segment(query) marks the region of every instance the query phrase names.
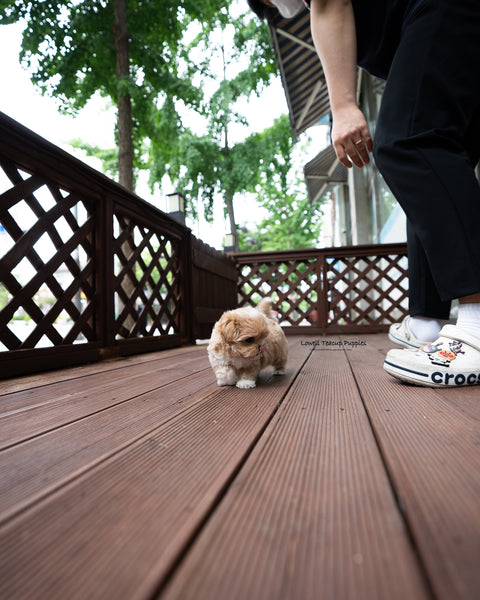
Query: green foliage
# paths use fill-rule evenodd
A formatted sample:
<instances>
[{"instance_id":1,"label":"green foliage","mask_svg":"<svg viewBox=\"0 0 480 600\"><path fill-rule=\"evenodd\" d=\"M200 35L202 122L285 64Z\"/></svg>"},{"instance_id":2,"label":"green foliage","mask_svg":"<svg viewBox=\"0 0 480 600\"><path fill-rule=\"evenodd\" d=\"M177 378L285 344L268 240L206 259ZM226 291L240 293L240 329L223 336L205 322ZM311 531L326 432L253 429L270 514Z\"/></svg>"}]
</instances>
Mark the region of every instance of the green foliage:
<instances>
[{"instance_id":1,"label":"green foliage","mask_svg":"<svg viewBox=\"0 0 480 600\"><path fill-rule=\"evenodd\" d=\"M221 191L221 174L224 157L218 146L210 136L197 136L187 130L179 136L176 147L177 152L171 156L170 173L177 175L177 188L181 190L193 210L193 201L198 197L204 202L207 217L211 217L215 195Z\"/></svg>"},{"instance_id":2,"label":"green foliage","mask_svg":"<svg viewBox=\"0 0 480 600\"><path fill-rule=\"evenodd\" d=\"M196 31L182 52L185 72L197 86L202 99L195 113L196 130L188 126L189 116L177 103L177 136L174 150L153 148L152 152L163 165L167 166L170 177L183 192L192 212L198 198L203 202L207 218L212 217L214 198L224 197L225 210L230 216L232 233L236 226L231 217L233 210L232 204L236 194L256 190L267 172L280 168L285 171L290 168L289 157L293 141L288 119L284 116L268 129L258 134L251 134L241 103L260 93L276 73L275 61L267 26L243 12L233 17L220 10L215 21ZM199 133L199 120L203 124ZM151 144L156 147L158 138Z\"/></svg>"},{"instance_id":3,"label":"green foliage","mask_svg":"<svg viewBox=\"0 0 480 600\"><path fill-rule=\"evenodd\" d=\"M272 127L252 136L241 146L244 156L241 162L250 172L246 172L246 178L250 180L250 185L245 188L246 192L255 193L259 205L268 215L251 230L240 233L240 250L245 251L261 249L265 250L280 250L313 247L317 242L322 223L321 201L311 206L308 197L305 182L301 177L299 168L291 164L295 154L304 154L306 148L298 149L293 142L288 116L284 115L275 121ZM300 157L299 161L303 164L306 160Z\"/></svg>"},{"instance_id":4,"label":"green foliage","mask_svg":"<svg viewBox=\"0 0 480 600\"><path fill-rule=\"evenodd\" d=\"M115 52L113 32L113 2L105 0L60 1L56 2L47 1L33 2L17 0L0 4L0 23L5 24L26 20L26 27L23 37L21 60L31 69L33 80L44 90L60 99L68 109L81 109L90 97L98 90L115 101L117 92ZM176 0L128 0L127 5L131 77L122 82L126 92L137 98L164 90L176 89L178 94L188 97L195 92L187 81L178 78L174 59L186 24L192 17L211 18L213 8L217 9L225 3L220 1L203 3L204 11L199 15L197 2L180 2Z\"/></svg>"},{"instance_id":5,"label":"green foliage","mask_svg":"<svg viewBox=\"0 0 480 600\"><path fill-rule=\"evenodd\" d=\"M269 200L261 205L268 211L268 215L254 230L244 231L240 237L240 251L248 251L260 249L266 251L304 248L315 247L322 224L322 215L319 205L310 205L306 191L298 189L283 194L279 193L275 196L271 196Z\"/></svg>"},{"instance_id":6,"label":"green foliage","mask_svg":"<svg viewBox=\"0 0 480 600\"><path fill-rule=\"evenodd\" d=\"M110 177L114 178L118 171L118 151L116 148L110 149L105 149L85 143L80 139L75 139L70 141L70 145L73 147L81 150L89 156L97 158L102 162L103 168L103 172Z\"/></svg>"},{"instance_id":7,"label":"green foliage","mask_svg":"<svg viewBox=\"0 0 480 600\"><path fill-rule=\"evenodd\" d=\"M160 96L180 99L189 104L198 104L200 100L199 92L189 79L179 75L177 66L181 40L186 26L197 18L208 23L228 3L224 0L209 0L199 3L194 0L127 0L127 13L129 43L130 77L118 79L116 75L113 5L113 0L83 0L43 1L12 0L0 2L0 24L25 22L20 60L30 72L32 80L43 92L58 99L62 110L75 115L97 91L116 105L118 91L130 94L132 101L132 119L136 168L146 168L142 159L144 140L159 134L156 110ZM161 134L165 137L173 131L168 129Z\"/></svg>"},{"instance_id":8,"label":"green foliage","mask_svg":"<svg viewBox=\"0 0 480 600\"><path fill-rule=\"evenodd\" d=\"M0 24L25 22L20 60L30 72L33 82L46 94L56 97L64 111L74 114L97 92L116 105L119 93L129 94L132 105L132 122L135 170L148 169L152 189L159 184L166 172L184 194L191 213L198 199L204 203L207 217L212 217L214 198L224 197L226 211L233 220L233 203L237 193L256 193L261 203L271 215L255 233L265 249L305 246L315 241L319 225L318 213L307 204L305 189L291 189L288 178L292 169L291 156L294 144L288 119L285 115L263 132L251 134L241 105L260 93L276 74L275 58L267 25L253 17L246 4L221 0L127 0L130 76L121 78L116 77L113 0L11 0L0 2ZM103 160L105 172L114 177L118 169L118 150L93 147L76 140L73 145ZM237 225L231 220L232 233Z\"/></svg>"},{"instance_id":9,"label":"green foliage","mask_svg":"<svg viewBox=\"0 0 480 600\"><path fill-rule=\"evenodd\" d=\"M263 250L271 250L305 248L315 246L320 232L322 221L318 206L311 206L305 193L297 195L285 195L282 202L277 202L271 212L271 216L263 221L260 226L259 237Z\"/></svg>"},{"instance_id":10,"label":"green foliage","mask_svg":"<svg viewBox=\"0 0 480 600\"><path fill-rule=\"evenodd\" d=\"M10 295L8 291L3 285L4 284L0 284L0 310L4 310L2 309L5 308L9 301L11 296Z\"/></svg>"}]
</instances>

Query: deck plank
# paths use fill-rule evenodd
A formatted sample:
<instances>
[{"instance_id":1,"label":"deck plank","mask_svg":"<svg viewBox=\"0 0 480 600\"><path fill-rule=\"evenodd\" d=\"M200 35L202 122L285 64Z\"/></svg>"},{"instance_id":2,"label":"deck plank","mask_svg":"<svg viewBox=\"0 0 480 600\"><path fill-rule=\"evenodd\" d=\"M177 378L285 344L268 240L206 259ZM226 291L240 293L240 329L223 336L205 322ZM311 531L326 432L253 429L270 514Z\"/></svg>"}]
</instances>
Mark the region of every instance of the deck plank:
<instances>
[{"instance_id":1,"label":"deck plank","mask_svg":"<svg viewBox=\"0 0 480 600\"><path fill-rule=\"evenodd\" d=\"M189 354L197 354L205 349L201 346L184 346L179 348L167 349L159 351L146 353L141 355L134 355L123 357L119 357L79 366L66 368L16 377L0 379L0 397L18 391L25 391L29 389L36 388L68 380L89 376L93 374L106 372L132 365L138 365L144 363L149 363L159 360L163 361L168 360L176 356L184 358Z\"/></svg>"},{"instance_id":2,"label":"deck plank","mask_svg":"<svg viewBox=\"0 0 480 600\"><path fill-rule=\"evenodd\" d=\"M369 342L366 348L348 353L348 357L356 376L359 387L413 536L437 598L447 600L480 598L480 508L480 408L478 387L450 390L423 388L398 382L383 371L382 366L384 353L380 349L378 337L366 338Z\"/></svg>"},{"instance_id":3,"label":"deck plank","mask_svg":"<svg viewBox=\"0 0 480 600\"><path fill-rule=\"evenodd\" d=\"M344 351L334 343L317 347L242 470L164 591L158 596L163 600L204 598L227 599L254 599L293 598L317 600L321 598L356 599L399 599L429 598L429 594L396 503L383 463Z\"/></svg>"},{"instance_id":4,"label":"deck plank","mask_svg":"<svg viewBox=\"0 0 480 600\"><path fill-rule=\"evenodd\" d=\"M321 338L308 335L288 338L291 350L288 375L276 379L267 371L255 390L218 389L203 347L185 347L0 382L0 437L7 447L0 451L0 597L8 600L87 598L207 600L290 598L297 600L317 598L428 598L469 600L480 596L478 561L480 555L479 490L479 388L439 390L402 385L382 370L383 355L392 345L385 334ZM358 347L344 345L348 341L360 341Z\"/></svg>"},{"instance_id":5,"label":"deck plank","mask_svg":"<svg viewBox=\"0 0 480 600\"><path fill-rule=\"evenodd\" d=\"M0 597L40 598L147 598L151 595L215 505L218 497L242 464L272 417L310 351L291 340L292 347L287 375L282 377L265 376L256 389L216 388L213 373L206 371L191 377L190 396L186 386L188 379L172 384L179 394L183 385L182 405L178 409L178 398L169 400L170 413L155 416L149 408L142 417L139 397L1 452L0 491L16 485L16 493L2 500L5 519L0 531ZM23 486L29 486L30 503L22 506ZM112 414L128 407L129 411L118 417L118 431ZM204 389L198 390L198 376L206 376ZM21 467L14 452L24 452ZM151 403L160 402L162 396L158 393Z\"/></svg>"},{"instance_id":6,"label":"deck plank","mask_svg":"<svg viewBox=\"0 0 480 600\"><path fill-rule=\"evenodd\" d=\"M168 360L156 360L101 372L95 372L87 377L76 378L36 388L16 392L0 397L0 448L6 448L29 438L87 417L149 393L160 393L162 387L209 368L207 356L204 352L188 356L188 360L179 364L178 357L173 357Z\"/></svg>"},{"instance_id":7,"label":"deck plank","mask_svg":"<svg viewBox=\"0 0 480 600\"><path fill-rule=\"evenodd\" d=\"M210 372L204 371L138 397L72 423L7 449L0 456L3 465L15 465L15 469L3 469L0 480L0 521L19 511L101 463L155 430L162 424L178 416L218 390Z\"/></svg>"}]
</instances>

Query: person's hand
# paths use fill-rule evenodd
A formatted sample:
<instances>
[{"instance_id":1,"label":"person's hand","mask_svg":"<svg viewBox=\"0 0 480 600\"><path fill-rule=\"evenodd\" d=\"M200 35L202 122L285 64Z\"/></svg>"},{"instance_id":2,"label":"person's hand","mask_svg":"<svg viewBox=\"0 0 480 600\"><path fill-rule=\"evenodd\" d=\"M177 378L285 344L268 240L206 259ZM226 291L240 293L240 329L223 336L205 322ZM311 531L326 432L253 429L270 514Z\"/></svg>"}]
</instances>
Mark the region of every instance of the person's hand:
<instances>
[{"instance_id":1,"label":"person's hand","mask_svg":"<svg viewBox=\"0 0 480 600\"><path fill-rule=\"evenodd\" d=\"M348 168L352 167L352 163L360 168L369 163L370 159L369 154L373 149L372 139L364 116L360 109L355 105L349 105L349 106L335 111L333 115L332 138L333 147L340 162Z\"/></svg>"}]
</instances>

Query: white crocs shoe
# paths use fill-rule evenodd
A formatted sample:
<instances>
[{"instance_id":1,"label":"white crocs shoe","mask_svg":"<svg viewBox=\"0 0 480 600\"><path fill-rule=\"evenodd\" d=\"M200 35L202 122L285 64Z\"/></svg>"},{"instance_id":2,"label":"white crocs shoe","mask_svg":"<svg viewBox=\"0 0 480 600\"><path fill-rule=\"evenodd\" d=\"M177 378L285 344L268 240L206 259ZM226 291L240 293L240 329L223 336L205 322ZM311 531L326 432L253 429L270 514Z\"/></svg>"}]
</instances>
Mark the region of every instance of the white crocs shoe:
<instances>
[{"instance_id":1,"label":"white crocs shoe","mask_svg":"<svg viewBox=\"0 0 480 600\"><path fill-rule=\"evenodd\" d=\"M402 322L391 325L389 329L388 336L391 341L401 345L409 349L416 349L426 345L429 342L420 340L414 336L409 327L410 316L406 316Z\"/></svg>"},{"instance_id":2,"label":"white crocs shoe","mask_svg":"<svg viewBox=\"0 0 480 600\"><path fill-rule=\"evenodd\" d=\"M384 364L384 368L390 375L407 382L430 387L442 387L472 385L480 385L480 338L471 335L454 325L446 325L442 329L436 342L427 344L416 350L395 349L388 352Z\"/></svg>"}]
</instances>

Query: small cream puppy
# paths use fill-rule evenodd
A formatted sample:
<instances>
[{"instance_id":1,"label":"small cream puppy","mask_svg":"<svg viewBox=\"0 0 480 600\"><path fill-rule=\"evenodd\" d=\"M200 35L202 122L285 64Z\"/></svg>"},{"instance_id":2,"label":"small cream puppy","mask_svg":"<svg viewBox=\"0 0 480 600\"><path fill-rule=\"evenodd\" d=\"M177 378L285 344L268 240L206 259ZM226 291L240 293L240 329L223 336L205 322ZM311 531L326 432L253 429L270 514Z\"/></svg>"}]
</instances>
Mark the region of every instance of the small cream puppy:
<instances>
[{"instance_id":1,"label":"small cream puppy","mask_svg":"<svg viewBox=\"0 0 480 600\"><path fill-rule=\"evenodd\" d=\"M272 300L268 298L263 298L256 307L245 307L225 312L214 326L209 344L207 349L210 363L217 378L218 386L235 385L240 388L254 388L261 369L269 365L275 368L274 374L279 375L284 374L288 351L287 341L272 309Z\"/></svg>"}]
</instances>

